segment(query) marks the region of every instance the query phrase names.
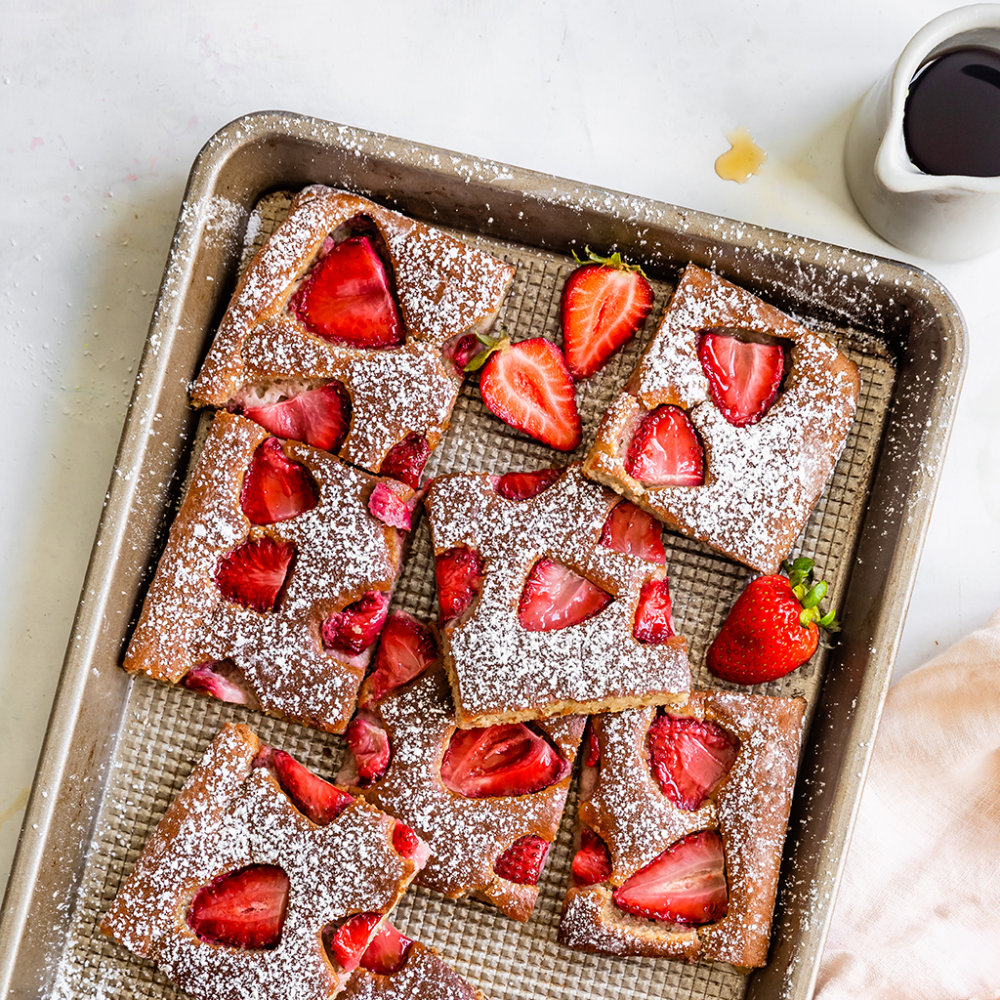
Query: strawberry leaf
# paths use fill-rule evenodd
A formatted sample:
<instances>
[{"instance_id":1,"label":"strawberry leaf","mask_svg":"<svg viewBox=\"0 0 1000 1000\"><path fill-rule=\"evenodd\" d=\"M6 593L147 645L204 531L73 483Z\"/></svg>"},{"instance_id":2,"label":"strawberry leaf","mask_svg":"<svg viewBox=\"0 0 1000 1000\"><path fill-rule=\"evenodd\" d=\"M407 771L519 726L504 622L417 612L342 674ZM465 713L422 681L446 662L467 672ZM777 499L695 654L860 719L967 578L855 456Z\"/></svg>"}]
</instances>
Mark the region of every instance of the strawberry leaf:
<instances>
[{"instance_id":1,"label":"strawberry leaf","mask_svg":"<svg viewBox=\"0 0 1000 1000\"><path fill-rule=\"evenodd\" d=\"M492 338L484 334L477 334L477 338L483 345L485 349L473 356L465 366L463 371L470 373L481 369L494 353L503 351L510 347L510 339L503 330L503 336L496 338Z\"/></svg>"},{"instance_id":2,"label":"strawberry leaf","mask_svg":"<svg viewBox=\"0 0 1000 1000\"><path fill-rule=\"evenodd\" d=\"M635 272L647 278L640 265L628 263L617 250L608 257L603 257L592 250L588 245L584 247L585 256L580 256L574 249L572 253L575 262L582 265L587 264L597 264L619 270Z\"/></svg>"}]
</instances>

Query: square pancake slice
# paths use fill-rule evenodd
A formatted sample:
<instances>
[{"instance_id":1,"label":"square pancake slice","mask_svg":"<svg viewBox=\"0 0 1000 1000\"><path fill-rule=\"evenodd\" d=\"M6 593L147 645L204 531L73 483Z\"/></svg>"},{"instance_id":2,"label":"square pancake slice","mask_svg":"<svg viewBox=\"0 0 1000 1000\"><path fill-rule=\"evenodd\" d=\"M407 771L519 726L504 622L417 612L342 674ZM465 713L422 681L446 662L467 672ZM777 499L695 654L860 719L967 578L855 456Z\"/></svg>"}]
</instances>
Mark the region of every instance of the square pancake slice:
<instances>
[{"instance_id":1,"label":"square pancake slice","mask_svg":"<svg viewBox=\"0 0 1000 1000\"><path fill-rule=\"evenodd\" d=\"M414 493L400 482L378 479L308 445L273 438L259 424L225 412L216 414L153 579L124 660L124 668L331 732L342 732L354 711L356 696L401 567Z\"/></svg>"},{"instance_id":2,"label":"square pancake slice","mask_svg":"<svg viewBox=\"0 0 1000 1000\"><path fill-rule=\"evenodd\" d=\"M745 290L691 264L683 272L657 330L622 392L604 417L584 466L587 475L619 492L677 532L699 540L737 561L766 573L776 572L806 523L836 465L854 419L860 383L856 366L833 344Z\"/></svg>"},{"instance_id":3,"label":"square pancake slice","mask_svg":"<svg viewBox=\"0 0 1000 1000\"><path fill-rule=\"evenodd\" d=\"M190 393L195 405L233 409L255 419L278 436L297 439L327 450L371 472L393 474L416 487L423 464L446 428L464 376L463 366L477 347L476 335L490 329L513 280L514 267L439 230L351 193L314 184L295 196L290 213L253 258L243 274Z\"/></svg>"}]
</instances>

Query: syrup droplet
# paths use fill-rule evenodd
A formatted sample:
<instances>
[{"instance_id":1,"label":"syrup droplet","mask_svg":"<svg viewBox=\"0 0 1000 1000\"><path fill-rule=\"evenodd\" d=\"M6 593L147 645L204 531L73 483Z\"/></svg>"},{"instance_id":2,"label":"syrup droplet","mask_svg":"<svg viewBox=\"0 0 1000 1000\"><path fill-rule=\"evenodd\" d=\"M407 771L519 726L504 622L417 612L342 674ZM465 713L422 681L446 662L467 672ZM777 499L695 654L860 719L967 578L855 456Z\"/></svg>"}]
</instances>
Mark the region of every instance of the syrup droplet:
<instances>
[{"instance_id":1,"label":"syrup droplet","mask_svg":"<svg viewBox=\"0 0 1000 1000\"><path fill-rule=\"evenodd\" d=\"M904 108L903 130L907 151L912 162L925 173L933 175L1000 176L1000 53L986 48L967 47L944 54L921 67L911 81Z\"/></svg>"},{"instance_id":2,"label":"syrup droplet","mask_svg":"<svg viewBox=\"0 0 1000 1000\"><path fill-rule=\"evenodd\" d=\"M756 144L749 132L741 127L726 136L732 147L719 156L715 162L715 171L720 178L741 183L747 182L751 176L756 174L766 159L766 152Z\"/></svg>"}]
</instances>

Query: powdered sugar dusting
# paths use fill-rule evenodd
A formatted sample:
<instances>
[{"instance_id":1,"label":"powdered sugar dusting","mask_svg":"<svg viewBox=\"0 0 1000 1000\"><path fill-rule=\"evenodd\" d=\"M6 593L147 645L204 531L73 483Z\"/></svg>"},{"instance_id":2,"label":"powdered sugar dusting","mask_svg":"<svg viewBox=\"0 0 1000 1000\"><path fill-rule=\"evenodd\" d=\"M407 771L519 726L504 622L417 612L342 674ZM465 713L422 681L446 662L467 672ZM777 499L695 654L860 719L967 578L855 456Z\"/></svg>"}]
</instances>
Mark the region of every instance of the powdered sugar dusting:
<instances>
[{"instance_id":1,"label":"powdered sugar dusting","mask_svg":"<svg viewBox=\"0 0 1000 1000\"><path fill-rule=\"evenodd\" d=\"M245 361L261 377L280 379L283 373L298 371L308 373L309 379L338 380L349 390L352 403L351 430L339 454L346 460L367 469L378 470L389 448L412 432L424 433L433 447L447 424L462 382L453 365L442 357L440 350L431 344L416 342L406 350L359 350L324 344L314 338L306 338L286 320L282 322L257 326L245 338L243 349Z\"/></svg>"},{"instance_id":2,"label":"powdered sugar dusting","mask_svg":"<svg viewBox=\"0 0 1000 1000\"><path fill-rule=\"evenodd\" d=\"M397 973L386 976L377 975L361 967L352 976L342 996L348 1000L484 1000L483 995L432 951L417 942L413 942L405 964Z\"/></svg>"}]
</instances>

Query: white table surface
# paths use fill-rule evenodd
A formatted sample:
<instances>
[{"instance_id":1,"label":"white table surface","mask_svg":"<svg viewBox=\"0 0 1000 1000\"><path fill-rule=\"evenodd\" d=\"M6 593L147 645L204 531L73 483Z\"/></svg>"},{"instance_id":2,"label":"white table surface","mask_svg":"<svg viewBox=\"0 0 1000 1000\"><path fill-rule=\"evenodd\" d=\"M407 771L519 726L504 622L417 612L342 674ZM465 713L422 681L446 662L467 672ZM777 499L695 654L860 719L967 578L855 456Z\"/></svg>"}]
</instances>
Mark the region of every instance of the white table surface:
<instances>
[{"instance_id":1,"label":"white table surface","mask_svg":"<svg viewBox=\"0 0 1000 1000\"><path fill-rule=\"evenodd\" d=\"M1000 547L1000 443L996 420L998 361L989 348L998 333L1000 253L950 265L902 255L868 230L849 198L840 164L844 137L855 104L921 25L952 5L934 0L843 0L837 5L794 2L542 0L266 4L212 0L167 4L7 0L0 30L0 157L5 164L0 252L2 289L0 501L0 892L8 873L146 330L190 165L204 141L229 120L258 109L293 110L911 261L935 274L954 294L968 322L968 373L896 667L899 677L984 620L1000 601L996 569ZM768 155L762 170L746 184L722 181L712 169L730 131L746 126Z\"/></svg>"}]
</instances>

